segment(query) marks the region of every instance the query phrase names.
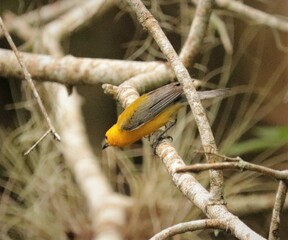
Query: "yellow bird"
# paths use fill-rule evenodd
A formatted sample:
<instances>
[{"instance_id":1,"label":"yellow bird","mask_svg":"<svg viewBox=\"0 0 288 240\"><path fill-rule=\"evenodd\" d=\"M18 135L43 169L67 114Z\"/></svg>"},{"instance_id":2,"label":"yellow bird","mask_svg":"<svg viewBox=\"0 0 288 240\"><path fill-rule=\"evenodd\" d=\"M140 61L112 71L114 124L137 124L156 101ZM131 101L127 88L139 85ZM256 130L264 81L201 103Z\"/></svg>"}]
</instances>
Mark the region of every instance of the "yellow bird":
<instances>
[{"instance_id":1,"label":"yellow bird","mask_svg":"<svg viewBox=\"0 0 288 240\"><path fill-rule=\"evenodd\" d=\"M187 101L184 95L182 86L178 82L174 82L142 95L126 108L119 116L116 124L115 124L105 133L105 143L103 146L103 150L109 146L123 147L135 142L164 126L172 119L180 108L184 106ZM213 98L222 96L229 95L229 89L217 89L219 90L199 91L198 95L201 100Z\"/></svg>"}]
</instances>

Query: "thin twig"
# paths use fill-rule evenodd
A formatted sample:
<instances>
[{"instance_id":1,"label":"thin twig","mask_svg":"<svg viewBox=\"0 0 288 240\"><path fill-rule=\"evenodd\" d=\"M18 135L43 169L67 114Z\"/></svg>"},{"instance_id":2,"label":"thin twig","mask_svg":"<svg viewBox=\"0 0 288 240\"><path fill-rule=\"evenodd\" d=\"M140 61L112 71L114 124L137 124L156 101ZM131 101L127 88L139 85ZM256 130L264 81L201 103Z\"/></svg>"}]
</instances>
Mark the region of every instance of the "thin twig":
<instances>
[{"instance_id":1,"label":"thin twig","mask_svg":"<svg viewBox=\"0 0 288 240\"><path fill-rule=\"evenodd\" d=\"M179 173L182 172L197 172L209 170L213 169L217 170L232 169L247 170L261 173L261 174L269 176L279 180L288 180L288 170L284 171L276 170L266 167L260 165L254 164L242 160L238 162L229 162L211 163L195 164L182 167L180 167L175 171Z\"/></svg>"},{"instance_id":2,"label":"thin twig","mask_svg":"<svg viewBox=\"0 0 288 240\"><path fill-rule=\"evenodd\" d=\"M236 169L253 171L261 173L279 180L288 180L288 170L277 170L259 165L255 164L245 161L241 158L239 156L235 157L230 157L217 153L198 151L195 152L214 155L216 155L224 160L222 161L233 161L231 162L227 162L200 164L195 164L183 167L180 168L175 171L180 172L197 172L204 171L212 169Z\"/></svg>"},{"instance_id":3,"label":"thin twig","mask_svg":"<svg viewBox=\"0 0 288 240\"><path fill-rule=\"evenodd\" d=\"M34 144L24 153L24 156L28 155L44 138L51 132L51 129L47 130Z\"/></svg>"},{"instance_id":4,"label":"thin twig","mask_svg":"<svg viewBox=\"0 0 288 240\"><path fill-rule=\"evenodd\" d=\"M216 155L218 157L222 158L224 162L225 161L234 161L239 162L237 161L244 160L238 156L236 157L228 157L228 156L217 153L210 152L206 152L199 150L198 150L194 152L202 154L207 154Z\"/></svg>"},{"instance_id":5,"label":"thin twig","mask_svg":"<svg viewBox=\"0 0 288 240\"><path fill-rule=\"evenodd\" d=\"M17 48L12 39L3 22L1 16L0 18L0 25L3 32L12 49L14 52L19 64L20 64L22 70L25 78L27 81L32 91L33 95L36 100L45 119L49 128L49 130L57 141L60 141L61 139L59 135L56 131L50 119L41 99L35 86L32 79L30 74L27 69L24 63L21 55L18 51ZM47 134L44 134L40 139L42 138L47 136ZM32 149L30 150L29 148L30 152Z\"/></svg>"},{"instance_id":6,"label":"thin twig","mask_svg":"<svg viewBox=\"0 0 288 240\"><path fill-rule=\"evenodd\" d=\"M286 197L287 191L287 182L283 181L280 181L279 184L277 192L274 206L272 215L269 233L269 240L275 240L279 239L279 235L280 219L281 212L282 212Z\"/></svg>"},{"instance_id":7,"label":"thin twig","mask_svg":"<svg viewBox=\"0 0 288 240\"><path fill-rule=\"evenodd\" d=\"M192 80L187 70L184 66L173 47L162 30L157 21L147 9L144 5L140 0L126 0L130 5L136 14L140 23L144 28L148 30L155 40L159 46L161 50L169 62L179 82L183 85L183 89L193 113L196 123L198 127L204 151L211 152L217 152L217 148L215 142L205 111L202 105L198 96ZM222 197L223 173L220 171L211 170L210 175L210 182L211 198L219 202ZM208 162L215 162L219 161L217 156L207 156Z\"/></svg>"},{"instance_id":8,"label":"thin twig","mask_svg":"<svg viewBox=\"0 0 288 240\"><path fill-rule=\"evenodd\" d=\"M164 240L174 236L178 234L205 229L218 229L227 230L227 222L220 219L204 219L202 220L198 220L182 223L177 224L173 226L169 227L165 229L153 236L150 240Z\"/></svg>"}]
</instances>

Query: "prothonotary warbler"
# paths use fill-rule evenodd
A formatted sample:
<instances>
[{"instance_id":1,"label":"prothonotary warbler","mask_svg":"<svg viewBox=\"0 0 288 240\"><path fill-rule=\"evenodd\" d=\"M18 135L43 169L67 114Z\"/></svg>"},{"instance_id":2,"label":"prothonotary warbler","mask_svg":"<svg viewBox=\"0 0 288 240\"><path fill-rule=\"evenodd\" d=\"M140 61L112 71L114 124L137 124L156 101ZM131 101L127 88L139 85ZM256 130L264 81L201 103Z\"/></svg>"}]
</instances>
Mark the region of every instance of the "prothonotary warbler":
<instances>
[{"instance_id":1,"label":"prothonotary warbler","mask_svg":"<svg viewBox=\"0 0 288 240\"><path fill-rule=\"evenodd\" d=\"M187 101L184 95L182 86L178 82L174 82L142 95L126 108L119 116L116 124L115 124L106 132L105 139L105 144L103 145L103 149L109 146L114 146L123 147L135 142L164 126L174 117L177 112ZM222 96L229 95L229 89L217 89L219 90L201 91L198 92L199 99L203 100Z\"/></svg>"}]
</instances>

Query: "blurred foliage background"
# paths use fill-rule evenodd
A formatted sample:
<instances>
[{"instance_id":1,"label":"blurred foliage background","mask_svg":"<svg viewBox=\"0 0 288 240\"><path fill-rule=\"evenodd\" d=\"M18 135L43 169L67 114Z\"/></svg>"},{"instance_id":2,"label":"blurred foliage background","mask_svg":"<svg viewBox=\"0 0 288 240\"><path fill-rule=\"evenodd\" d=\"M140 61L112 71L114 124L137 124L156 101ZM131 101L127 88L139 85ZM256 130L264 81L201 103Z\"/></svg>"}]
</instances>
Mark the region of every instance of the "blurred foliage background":
<instances>
[{"instance_id":1,"label":"blurred foliage background","mask_svg":"<svg viewBox=\"0 0 288 240\"><path fill-rule=\"evenodd\" d=\"M287 148L288 136L288 124L287 33L280 33L264 26L255 25L247 20L218 8L215 13L220 17L228 33L233 46L233 53L225 51L217 29L211 24L200 55L195 66L191 71L191 75L206 82L208 88L225 87L234 87L240 94L216 103L207 109L208 115L221 153L231 156L241 155L244 160L275 168L286 169L288 164ZM26 158L22 154L40 134L44 122L37 110L28 100L19 80L0 78L0 139L1 144L0 167L0 239L91 239L93 235L84 199L56 144L49 140L45 140ZM105 132L116 120L117 115L121 110L110 97L104 95L101 86L78 86L77 90L85 100L82 108L90 140L96 155L100 158L103 169L115 191L130 196L135 202L129 210L125 239L146 239L166 227L181 222L204 217L202 213L183 197L174 186L161 163L153 154L146 139L125 149L110 148L102 153L101 146ZM126 10L126 5L119 4L72 35L66 38L63 44L66 54L82 57L143 60L162 60L163 56L151 37L147 35L135 20ZM228 171L225 175L225 195L229 208L250 226L264 236L268 233L272 206L252 209L237 200L250 196L261 205L261 198L271 198L272 203L278 183L256 173ZM194 11L194 5L189 0L161 1L144 1L161 25L175 49L179 51L187 36ZM184 109L179 112L176 125L171 132L174 145L187 164L197 162L203 162L203 156L195 151L202 149L190 110ZM54 1L24 0L2 0L0 4L0 15L5 11L11 11L18 15ZM288 4L286 0L266 1L244 1L254 7L275 15L288 16ZM217 239L211 231L184 234L173 239ZM286 210L282 220L281 235L285 237L288 233L284 226L288 219ZM196 176L204 185L209 186L207 173L201 173ZM20 39L12 36L19 48L26 49ZM0 48L9 48L3 37L0 41ZM231 239L230 235L220 232L220 239ZM25 107L15 109L14 103Z\"/></svg>"}]
</instances>

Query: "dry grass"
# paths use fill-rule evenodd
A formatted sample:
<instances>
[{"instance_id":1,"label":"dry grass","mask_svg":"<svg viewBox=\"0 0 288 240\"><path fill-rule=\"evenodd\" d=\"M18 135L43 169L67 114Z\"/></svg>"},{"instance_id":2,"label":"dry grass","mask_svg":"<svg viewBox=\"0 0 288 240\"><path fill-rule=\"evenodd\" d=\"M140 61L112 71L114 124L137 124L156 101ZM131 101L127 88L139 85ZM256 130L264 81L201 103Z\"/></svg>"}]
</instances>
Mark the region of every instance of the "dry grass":
<instances>
[{"instance_id":1,"label":"dry grass","mask_svg":"<svg viewBox=\"0 0 288 240\"><path fill-rule=\"evenodd\" d=\"M21 125L18 129L11 132L5 131L1 128L0 137L2 142L0 159L1 179L0 222L0 238L4 240L9 239L65 239L72 234L83 236L87 235L86 240L91 233L89 229L89 218L85 206L85 202L75 182L71 173L65 164L60 153L52 140L47 139L25 158L23 154L32 143L37 140L44 126L37 111L31 109L31 119L25 124Z\"/></svg>"},{"instance_id":2,"label":"dry grass","mask_svg":"<svg viewBox=\"0 0 288 240\"><path fill-rule=\"evenodd\" d=\"M4 240L13 239L73 239L74 235L81 239L91 239L89 216L86 210L85 202L70 172L54 142L47 139L36 148L27 158L22 155L41 134L43 122L34 107L28 106L31 116L30 120L12 132L1 129L0 182L1 195L0 202L0 238ZM210 106L207 111L221 153L229 153L230 148L245 138L249 138L251 130L272 110L282 101L288 86L283 87L272 99L269 95L287 67L286 62L282 64L269 75L265 81L258 84L262 60L265 49L264 38L260 38L261 27L245 26L233 56L224 52L219 38L215 33L215 29L211 27L205 41L203 51L193 74L197 78L203 78L209 82L209 86L242 86L235 89L243 93ZM147 140L143 140L143 145L135 145L124 150L115 147L103 152L103 169L115 190L132 197L134 204L129 211L128 223L125 231L126 239L144 240L164 228L180 222L203 217L199 210L184 198L173 184L162 164L153 154ZM187 163L199 162L203 161L202 156L194 151L201 150L201 146L191 112L184 110L179 111L177 122L171 133L175 147ZM183 41L187 35L191 18L192 7L189 1L171 1L171 5L177 6L179 18L162 9L170 8L165 1L152 0L150 4L153 13L168 33L179 34L178 38ZM238 204L229 202L229 198L238 194L244 194L275 191L276 183L249 172L228 173L225 183L225 195L229 204ZM126 58L133 59L151 60L161 58L162 54L150 37L143 36L141 28L136 32L133 41L127 45ZM287 167L287 156L276 147L245 156L246 160L273 167L284 163ZM236 26L234 20L221 10L220 15L225 21L225 26L233 41ZM245 62L252 66L253 71L244 76L245 81L237 81L237 71ZM180 239L203 239L198 232L173 238ZM258 41L258 48L255 55L251 56L248 49L253 41ZM208 186L209 180L205 172L196 176L204 185ZM213 52L220 49L221 60Z\"/></svg>"}]
</instances>

